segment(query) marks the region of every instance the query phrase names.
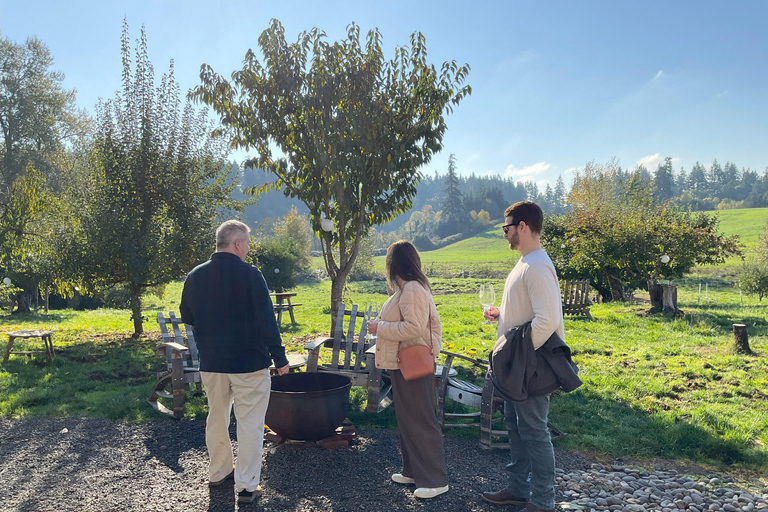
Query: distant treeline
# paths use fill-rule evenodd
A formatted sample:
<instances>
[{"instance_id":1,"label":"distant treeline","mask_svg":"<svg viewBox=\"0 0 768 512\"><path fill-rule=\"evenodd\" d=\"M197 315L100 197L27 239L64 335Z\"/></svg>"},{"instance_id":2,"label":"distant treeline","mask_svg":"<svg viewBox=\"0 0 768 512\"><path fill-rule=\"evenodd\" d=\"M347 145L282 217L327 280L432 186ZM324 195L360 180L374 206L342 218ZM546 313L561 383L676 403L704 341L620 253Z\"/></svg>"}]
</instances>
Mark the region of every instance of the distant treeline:
<instances>
[{"instance_id":1,"label":"distant treeline","mask_svg":"<svg viewBox=\"0 0 768 512\"><path fill-rule=\"evenodd\" d=\"M618 167L617 180L626 179L635 172L652 187L659 202L671 201L693 211L724 209L768 207L768 168L761 174L749 168L741 169L732 161L721 165L716 159L709 167L697 162L688 172L683 168L674 170L671 158L667 159L652 172L641 166L626 171ZM559 214L567 210L567 200L571 186L566 186L563 177L559 176L554 187L548 184L541 189L535 182L521 182L499 176L460 176L449 172L441 175L436 171L431 175L426 175L419 184L412 210L399 216L381 228L384 233L403 229L414 211L421 211L429 205L434 212L440 212L449 197L448 177L454 175L462 196L459 203L465 215L487 211L492 222L502 222L504 208L517 201L528 200L538 202L547 214ZM269 225L289 212L291 206L296 206L300 213L308 213L307 208L298 200L285 197L281 191L273 191L260 196L257 204L248 207L245 212L245 221L252 226L256 223ZM236 198L243 198L242 189L271 182L273 177L262 171L248 168L243 173L241 185ZM238 165L233 163L235 172L239 171Z\"/></svg>"}]
</instances>

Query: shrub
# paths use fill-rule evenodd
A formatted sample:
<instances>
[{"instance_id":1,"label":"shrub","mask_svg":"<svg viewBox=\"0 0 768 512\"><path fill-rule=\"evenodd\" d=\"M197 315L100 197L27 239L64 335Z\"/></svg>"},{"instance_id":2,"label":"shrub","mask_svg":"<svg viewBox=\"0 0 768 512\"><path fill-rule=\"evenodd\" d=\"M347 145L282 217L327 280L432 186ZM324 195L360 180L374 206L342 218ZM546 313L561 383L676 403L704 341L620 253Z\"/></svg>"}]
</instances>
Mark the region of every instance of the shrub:
<instances>
[{"instance_id":1,"label":"shrub","mask_svg":"<svg viewBox=\"0 0 768 512\"><path fill-rule=\"evenodd\" d=\"M420 251L428 251L433 250L436 248L432 241L427 235L423 233L419 233L413 237L412 244Z\"/></svg>"},{"instance_id":2,"label":"shrub","mask_svg":"<svg viewBox=\"0 0 768 512\"><path fill-rule=\"evenodd\" d=\"M252 251L252 255L255 259L262 272L270 290L282 292L295 286L295 277L306 269L302 265L302 255L296 246L288 241L274 237L269 237L257 243Z\"/></svg>"},{"instance_id":3,"label":"shrub","mask_svg":"<svg viewBox=\"0 0 768 512\"><path fill-rule=\"evenodd\" d=\"M745 263L739 278L739 285L742 291L749 294L757 294L761 302L763 296L768 295L768 263L764 262L753 263Z\"/></svg>"},{"instance_id":4,"label":"shrub","mask_svg":"<svg viewBox=\"0 0 768 512\"><path fill-rule=\"evenodd\" d=\"M254 262L260 267L269 288L277 292L281 292L294 287L298 275L309 270L311 263L310 259L311 239L309 223L305 216L300 216L296 208L292 207L291 211L281 220L275 223L272 235L256 241L249 255Z\"/></svg>"},{"instance_id":5,"label":"shrub","mask_svg":"<svg viewBox=\"0 0 768 512\"><path fill-rule=\"evenodd\" d=\"M354 266L351 271L349 277L353 281L366 281L377 277L375 266L373 259L375 254L375 241L370 237L366 237L361 242L360 246Z\"/></svg>"}]
</instances>

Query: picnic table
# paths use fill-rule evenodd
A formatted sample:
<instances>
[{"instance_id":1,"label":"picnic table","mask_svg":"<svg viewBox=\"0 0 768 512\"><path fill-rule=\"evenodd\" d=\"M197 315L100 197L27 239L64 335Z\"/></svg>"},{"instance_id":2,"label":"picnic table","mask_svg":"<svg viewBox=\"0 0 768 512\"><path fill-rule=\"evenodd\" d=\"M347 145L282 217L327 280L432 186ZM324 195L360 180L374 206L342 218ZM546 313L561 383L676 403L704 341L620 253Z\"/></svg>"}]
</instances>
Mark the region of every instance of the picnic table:
<instances>
[{"instance_id":1,"label":"picnic table","mask_svg":"<svg viewBox=\"0 0 768 512\"><path fill-rule=\"evenodd\" d=\"M300 303L296 304L291 302L291 297L295 297L298 293L290 292L278 292L269 294L275 298L274 311L277 316L277 323L281 324L283 311L288 311L293 325L297 324L296 323L293 308L303 305Z\"/></svg>"}]
</instances>

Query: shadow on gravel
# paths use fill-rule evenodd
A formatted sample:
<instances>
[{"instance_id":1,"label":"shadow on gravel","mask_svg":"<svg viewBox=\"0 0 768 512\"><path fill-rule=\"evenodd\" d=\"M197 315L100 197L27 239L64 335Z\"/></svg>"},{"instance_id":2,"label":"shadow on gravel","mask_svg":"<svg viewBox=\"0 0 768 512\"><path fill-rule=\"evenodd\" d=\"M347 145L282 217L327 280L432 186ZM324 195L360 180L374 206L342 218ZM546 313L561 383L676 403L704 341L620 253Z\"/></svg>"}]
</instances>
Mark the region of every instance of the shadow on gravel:
<instances>
[{"instance_id":1,"label":"shadow on gravel","mask_svg":"<svg viewBox=\"0 0 768 512\"><path fill-rule=\"evenodd\" d=\"M184 420L173 420L169 418L151 422L144 425L147 435L143 441L149 456L154 458L166 467L177 473L184 472L184 467L182 461L191 446L201 449L207 454L205 446L205 422L192 422Z\"/></svg>"}]
</instances>

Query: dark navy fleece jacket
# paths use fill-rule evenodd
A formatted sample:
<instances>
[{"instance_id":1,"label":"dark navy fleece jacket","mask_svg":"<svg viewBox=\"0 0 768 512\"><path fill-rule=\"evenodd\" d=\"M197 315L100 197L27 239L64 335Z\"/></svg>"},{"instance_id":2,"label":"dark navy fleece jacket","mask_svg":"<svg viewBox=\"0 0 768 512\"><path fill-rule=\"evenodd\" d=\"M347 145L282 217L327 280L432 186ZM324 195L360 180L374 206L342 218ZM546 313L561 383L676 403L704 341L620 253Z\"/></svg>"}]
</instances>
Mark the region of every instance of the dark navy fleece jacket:
<instances>
[{"instance_id":1,"label":"dark navy fleece jacket","mask_svg":"<svg viewBox=\"0 0 768 512\"><path fill-rule=\"evenodd\" d=\"M268 368L273 360L277 368L288 364L273 310L273 306L266 283L261 272L255 267L240 260L237 255L225 252L215 252L210 260L194 268L188 275L183 289L180 310L182 320L193 326L200 357L200 371L221 373L246 373Z\"/></svg>"}]
</instances>

